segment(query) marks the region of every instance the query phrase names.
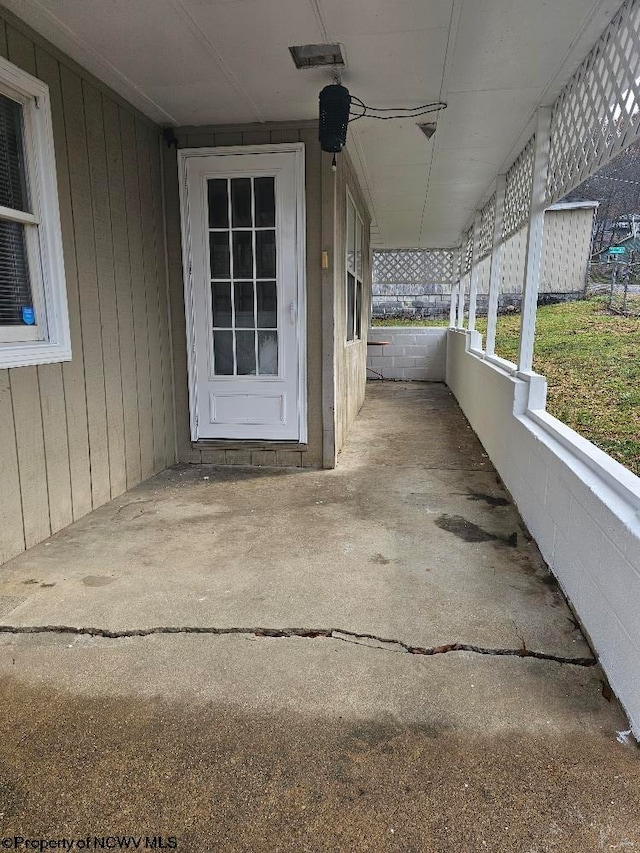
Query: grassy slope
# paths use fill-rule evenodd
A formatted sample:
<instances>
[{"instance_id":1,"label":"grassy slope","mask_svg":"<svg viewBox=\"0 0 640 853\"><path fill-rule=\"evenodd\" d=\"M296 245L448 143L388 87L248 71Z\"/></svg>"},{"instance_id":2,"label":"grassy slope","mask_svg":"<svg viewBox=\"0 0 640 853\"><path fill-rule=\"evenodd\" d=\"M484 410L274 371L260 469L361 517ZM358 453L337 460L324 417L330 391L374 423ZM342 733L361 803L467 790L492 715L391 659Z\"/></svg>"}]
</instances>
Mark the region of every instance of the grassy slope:
<instances>
[{"instance_id":1,"label":"grassy slope","mask_svg":"<svg viewBox=\"0 0 640 853\"><path fill-rule=\"evenodd\" d=\"M583 301L539 308L538 314L534 361L534 369L547 377L549 387L547 411L574 429L634 472L640 476L640 319L625 318L606 312L599 301ZM513 361L517 355L520 316L499 317L496 350L498 354Z\"/></svg>"},{"instance_id":2,"label":"grassy slope","mask_svg":"<svg viewBox=\"0 0 640 853\"><path fill-rule=\"evenodd\" d=\"M538 312L534 368L547 377L549 386L547 410L623 464L636 474L640 476L640 318L625 318L607 313L598 300L541 307ZM499 317L496 345L497 354L512 361L517 358L520 316L514 315ZM478 321L478 330L484 333L486 322Z\"/></svg>"}]
</instances>

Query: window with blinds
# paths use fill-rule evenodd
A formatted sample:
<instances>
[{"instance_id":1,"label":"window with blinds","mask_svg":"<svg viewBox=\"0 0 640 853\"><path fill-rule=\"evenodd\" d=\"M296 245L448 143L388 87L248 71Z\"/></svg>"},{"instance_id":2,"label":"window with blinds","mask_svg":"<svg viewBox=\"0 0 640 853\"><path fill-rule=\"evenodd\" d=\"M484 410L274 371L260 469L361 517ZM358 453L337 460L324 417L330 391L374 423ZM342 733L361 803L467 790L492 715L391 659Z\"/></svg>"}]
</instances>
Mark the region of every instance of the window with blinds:
<instances>
[{"instance_id":1,"label":"window with blinds","mask_svg":"<svg viewBox=\"0 0 640 853\"><path fill-rule=\"evenodd\" d=\"M349 193L347 193L346 228L346 306L347 310L346 325L346 338L348 342L362 339L363 285L363 239L364 233L363 222Z\"/></svg>"},{"instance_id":2,"label":"window with blinds","mask_svg":"<svg viewBox=\"0 0 640 853\"><path fill-rule=\"evenodd\" d=\"M0 213L0 326L33 326L36 322L31 291L25 231L28 226L19 222L9 221ZM29 212L23 137L23 124L22 105L0 93L0 207L13 211Z\"/></svg>"},{"instance_id":3,"label":"window with blinds","mask_svg":"<svg viewBox=\"0 0 640 853\"><path fill-rule=\"evenodd\" d=\"M50 96L48 85L0 56L0 369L68 361L71 357L71 340L67 302Z\"/></svg>"}]
</instances>

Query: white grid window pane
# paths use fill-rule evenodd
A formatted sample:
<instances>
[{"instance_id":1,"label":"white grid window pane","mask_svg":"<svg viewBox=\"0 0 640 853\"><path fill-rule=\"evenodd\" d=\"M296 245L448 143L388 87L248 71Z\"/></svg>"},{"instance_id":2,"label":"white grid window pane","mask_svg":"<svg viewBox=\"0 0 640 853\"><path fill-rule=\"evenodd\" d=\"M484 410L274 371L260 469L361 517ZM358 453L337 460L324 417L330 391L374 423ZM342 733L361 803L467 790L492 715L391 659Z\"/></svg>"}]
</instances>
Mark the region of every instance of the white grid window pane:
<instances>
[{"instance_id":1,"label":"white grid window pane","mask_svg":"<svg viewBox=\"0 0 640 853\"><path fill-rule=\"evenodd\" d=\"M278 365L277 256L275 220L275 178L267 176L256 178L209 179L207 187L211 284L211 306L214 374L221 376L277 375Z\"/></svg>"}]
</instances>

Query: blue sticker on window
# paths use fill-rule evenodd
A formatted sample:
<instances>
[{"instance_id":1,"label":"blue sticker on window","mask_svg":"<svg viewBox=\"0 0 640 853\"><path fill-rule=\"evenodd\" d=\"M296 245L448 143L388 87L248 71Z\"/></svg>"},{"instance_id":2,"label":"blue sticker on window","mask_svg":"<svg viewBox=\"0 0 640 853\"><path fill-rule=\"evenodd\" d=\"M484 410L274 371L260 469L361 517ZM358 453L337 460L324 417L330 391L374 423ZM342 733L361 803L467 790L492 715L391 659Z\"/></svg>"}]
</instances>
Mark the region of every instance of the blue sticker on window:
<instances>
[{"instance_id":1,"label":"blue sticker on window","mask_svg":"<svg viewBox=\"0 0 640 853\"><path fill-rule=\"evenodd\" d=\"M30 325L35 325L35 315L34 310L31 306L26 306L22 308L22 319L25 324Z\"/></svg>"}]
</instances>

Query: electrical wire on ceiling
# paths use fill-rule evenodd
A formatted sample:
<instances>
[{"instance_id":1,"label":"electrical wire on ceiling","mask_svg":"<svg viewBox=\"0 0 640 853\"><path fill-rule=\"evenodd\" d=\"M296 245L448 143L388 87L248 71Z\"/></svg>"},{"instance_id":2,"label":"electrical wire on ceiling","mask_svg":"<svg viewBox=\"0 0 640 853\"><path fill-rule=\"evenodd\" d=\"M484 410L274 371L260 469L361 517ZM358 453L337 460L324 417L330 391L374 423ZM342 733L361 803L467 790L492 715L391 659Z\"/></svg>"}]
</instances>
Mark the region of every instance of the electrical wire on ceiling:
<instances>
[{"instance_id":1,"label":"electrical wire on ceiling","mask_svg":"<svg viewBox=\"0 0 640 853\"><path fill-rule=\"evenodd\" d=\"M448 105L442 101L433 102L414 107L397 107L383 108L367 106L359 97L350 94L349 90L341 84L338 72L334 70L334 83L324 86L319 95L319 139L322 150L333 154L332 167L336 171L336 154L341 152L346 143L348 124L363 118L382 120L415 119L445 109ZM434 131L427 133L423 130L428 139L432 136Z\"/></svg>"},{"instance_id":2,"label":"electrical wire on ceiling","mask_svg":"<svg viewBox=\"0 0 640 853\"><path fill-rule=\"evenodd\" d=\"M447 108L447 103L442 101L435 102L413 107L404 108L404 107L381 108L368 106L361 99L354 95L350 95L350 99L349 124L364 117L381 120L389 120L417 118L435 112L442 110Z\"/></svg>"}]
</instances>

